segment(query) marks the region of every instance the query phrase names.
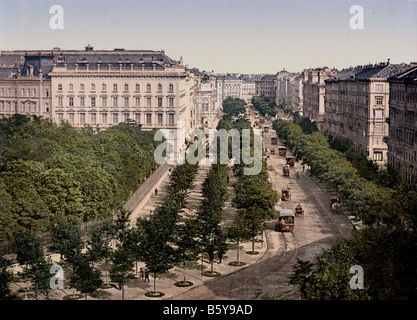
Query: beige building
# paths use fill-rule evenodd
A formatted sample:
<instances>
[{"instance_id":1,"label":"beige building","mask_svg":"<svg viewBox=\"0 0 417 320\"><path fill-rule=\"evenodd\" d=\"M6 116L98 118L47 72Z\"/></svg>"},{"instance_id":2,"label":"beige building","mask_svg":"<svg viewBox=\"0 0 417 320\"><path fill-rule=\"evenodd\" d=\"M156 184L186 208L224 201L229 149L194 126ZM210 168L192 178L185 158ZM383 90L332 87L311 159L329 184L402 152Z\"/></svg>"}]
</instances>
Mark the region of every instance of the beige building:
<instances>
[{"instance_id":1,"label":"beige building","mask_svg":"<svg viewBox=\"0 0 417 320\"><path fill-rule=\"evenodd\" d=\"M325 106L324 108L325 88L325 80L337 74L337 70L332 70L326 67L322 68L310 69L303 71L303 115L311 120L316 122L317 126L321 131L324 130Z\"/></svg>"},{"instance_id":2,"label":"beige building","mask_svg":"<svg viewBox=\"0 0 417 320\"><path fill-rule=\"evenodd\" d=\"M394 76L388 79L389 87L389 117L386 118L389 125L389 134L386 140L388 147L388 162L404 179L413 184L417 184L417 67L414 63L412 68L404 72Z\"/></svg>"},{"instance_id":3,"label":"beige building","mask_svg":"<svg viewBox=\"0 0 417 320\"><path fill-rule=\"evenodd\" d=\"M262 95L275 102L276 100L277 75L264 75L262 78L255 81L255 95L258 96L262 96Z\"/></svg>"},{"instance_id":4,"label":"beige building","mask_svg":"<svg viewBox=\"0 0 417 320\"><path fill-rule=\"evenodd\" d=\"M326 80L325 111L326 115L325 122L325 130L332 134L352 141L356 149L361 151L371 160L373 160L382 166L387 160L387 146L383 139L388 133L388 124L384 121L389 113L389 85L387 78L400 72L406 68L406 65L397 65L386 63L381 63L374 65L360 66L343 70L336 75Z\"/></svg>"},{"instance_id":5,"label":"beige building","mask_svg":"<svg viewBox=\"0 0 417 320\"><path fill-rule=\"evenodd\" d=\"M197 127L210 128L213 124L217 116L216 103L217 94L216 93L216 80L214 77L210 77L198 76L198 85L196 91L196 114L195 118Z\"/></svg>"},{"instance_id":6,"label":"beige building","mask_svg":"<svg viewBox=\"0 0 417 320\"><path fill-rule=\"evenodd\" d=\"M41 55L40 52L25 52L17 51L15 52L0 52L0 117L9 117L16 113L30 116L35 115L39 117L51 118L52 113L51 102L51 81L49 73L52 68L53 56L52 52Z\"/></svg>"}]
</instances>

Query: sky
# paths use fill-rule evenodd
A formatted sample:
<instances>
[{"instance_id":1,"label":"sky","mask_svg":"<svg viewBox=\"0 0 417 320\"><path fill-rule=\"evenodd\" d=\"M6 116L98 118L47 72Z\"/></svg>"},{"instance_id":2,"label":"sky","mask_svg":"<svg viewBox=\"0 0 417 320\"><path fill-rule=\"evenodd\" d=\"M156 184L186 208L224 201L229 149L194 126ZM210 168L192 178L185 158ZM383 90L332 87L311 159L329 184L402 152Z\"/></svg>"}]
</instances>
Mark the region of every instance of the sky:
<instances>
[{"instance_id":1,"label":"sky","mask_svg":"<svg viewBox=\"0 0 417 320\"><path fill-rule=\"evenodd\" d=\"M299 72L306 68L327 67L341 69L351 66L383 62L399 63L417 61L417 0L197 0L25 0L0 0L0 50L46 50L59 47L65 50L83 50L88 43L96 50L111 50L118 48L141 50L163 50L172 59L179 60L181 55L188 66L218 73L275 73L284 69L293 72ZM49 22L54 15L49 9L55 5L60 5L63 9L64 29L52 29ZM350 13L350 8L358 4L363 10L363 29L351 29L350 20L356 20L358 12Z\"/></svg>"}]
</instances>

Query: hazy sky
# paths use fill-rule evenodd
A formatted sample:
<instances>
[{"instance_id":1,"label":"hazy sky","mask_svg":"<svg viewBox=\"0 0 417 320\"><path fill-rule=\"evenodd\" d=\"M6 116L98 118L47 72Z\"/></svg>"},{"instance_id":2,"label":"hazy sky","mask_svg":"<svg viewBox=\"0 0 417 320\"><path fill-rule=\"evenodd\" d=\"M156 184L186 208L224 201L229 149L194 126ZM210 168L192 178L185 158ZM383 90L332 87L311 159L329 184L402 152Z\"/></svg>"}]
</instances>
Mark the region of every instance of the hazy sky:
<instances>
[{"instance_id":1,"label":"hazy sky","mask_svg":"<svg viewBox=\"0 0 417 320\"><path fill-rule=\"evenodd\" d=\"M300 71L305 68L326 66L339 68L385 61L390 58L392 63L417 61L417 1L387 0L208 0L69 0L0 0L0 50L63 48L82 50L88 43L96 49L111 50L115 48L165 50L166 55L178 61L182 54L185 63L191 67L218 72L264 73L276 73L284 68L290 71ZM50 20L53 15L48 12L53 5L61 5L64 10L64 30L54 30L50 28ZM364 13L364 28L355 30L350 28L349 22L353 15L348 11L352 5L361 5Z\"/></svg>"}]
</instances>

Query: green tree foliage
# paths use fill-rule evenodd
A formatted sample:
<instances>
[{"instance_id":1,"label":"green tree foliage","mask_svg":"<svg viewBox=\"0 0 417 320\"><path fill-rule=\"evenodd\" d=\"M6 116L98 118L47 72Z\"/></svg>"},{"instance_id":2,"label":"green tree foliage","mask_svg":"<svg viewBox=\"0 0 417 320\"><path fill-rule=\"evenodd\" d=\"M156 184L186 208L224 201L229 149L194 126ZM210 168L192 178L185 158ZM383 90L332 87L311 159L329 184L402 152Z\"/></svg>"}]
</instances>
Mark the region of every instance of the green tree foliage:
<instances>
[{"instance_id":1,"label":"green tree foliage","mask_svg":"<svg viewBox=\"0 0 417 320\"><path fill-rule=\"evenodd\" d=\"M4 258L0 252L0 300L13 300L18 299L18 296L12 292L11 288L10 290L10 285L13 279L13 272L10 267L11 265L11 261Z\"/></svg>"},{"instance_id":2,"label":"green tree foliage","mask_svg":"<svg viewBox=\"0 0 417 320\"><path fill-rule=\"evenodd\" d=\"M71 279L71 285L76 289L81 292L85 295L85 299L87 300L87 294L90 294L97 290L102 285L102 281L100 271L95 268L92 264L87 254L81 254L76 260L74 264L74 272Z\"/></svg>"},{"instance_id":3,"label":"green tree foliage","mask_svg":"<svg viewBox=\"0 0 417 320\"><path fill-rule=\"evenodd\" d=\"M120 124L95 134L90 127L78 130L65 123L59 126L49 121L34 117L30 118L17 114L8 119L0 119L0 197L5 200L0 203L0 241L11 241L19 231L30 230L41 232L50 231L53 225L62 217L70 217L77 218L84 222L105 219L112 216L150 175L156 168L153 152L158 142L153 141L154 131L143 131L140 126L133 124Z\"/></svg>"},{"instance_id":4,"label":"green tree foliage","mask_svg":"<svg viewBox=\"0 0 417 320\"><path fill-rule=\"evenodd\" d=\"M241 113L245 113L246 110L245 105L245 101L241 99L237 98L229 97L224 100L222 104L223 106L223 112L228 115L232 117L232 116L236 116L240 114Z\"/></svg>"},{"instance_id":5,"label":"green tree foliage","mask_svg":"<svg viewBox=\"0 0 417 320\"><path fill-rule=\"evenodd\" d=\"M262 116L267 116L265 115L271 116L275 116L277 112L277 107L274 101L272 101L266 97L262 95L262 96L253 96L251 102L254 107Z\"/></svg>"}]
</instances>

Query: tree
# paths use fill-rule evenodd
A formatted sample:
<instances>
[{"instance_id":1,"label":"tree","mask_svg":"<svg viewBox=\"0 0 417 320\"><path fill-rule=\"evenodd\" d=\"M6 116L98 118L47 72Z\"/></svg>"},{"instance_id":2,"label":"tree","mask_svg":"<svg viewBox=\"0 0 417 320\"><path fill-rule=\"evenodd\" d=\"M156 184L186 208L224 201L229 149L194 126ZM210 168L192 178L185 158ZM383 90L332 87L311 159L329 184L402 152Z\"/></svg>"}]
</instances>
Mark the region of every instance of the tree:
<instances>
[{"instance_id":1,"label":"tree","mask_svg":"<svg viewBox=\"0 0 417 320\"><path fill-rule=\"evenodd\" d=\"M105 221L98 228L94 229L90 235L90 239L87 241L88 245L88 253L92 262L99 262L104 260L105 264L105 281L106 287L108 284L108 267L113 252L112 245L112 241L114 237L114 231L112 226L110 222Z\"/></svg>"},{"instance_id":2,"label":"tree","mask_svg":"<svg viewBox=\"0 0 417 320\"><path fill-rule=\"evenodd\" d=\"M0 252L0 300L13 300L18 299L18 296L11 291L10 286L11 281L12 283L13 277L13 272L9 269L11 265L11 262L3 257Z\"/></svg>"},{"instance_id":3,"label":"tree","mask_svg":"<svg viewBox=\"0 0 417 320\"><path fill-rule=\"evenodd\" d=\"M71 283L74 288L81 292L85 295L85 300L87 300L87 294L90 294L98 289L102 285L103 281L102 282L100 271L93 267L89 258L89 255L83 254L78 256L74 264L74 272L71 279Z\"/></svg>"},{"instance_id":4,"label":"tree","mask_svg":"<svg viewBox=\"0 0 417 320\"><path fill-rule=\"evenodd\" d=\"M81 253L81 251L84 247L84 243L81 238L80 231L80 221L71 219L63 219L61 223L58 224L53 227L51 236L52 244L49 249L60 254L62 260L64 256L66 262L74 266L75 261Z\"/></svg>"},{"instance_id":5,"label":"tree","mask_svg":"<svg viewBox=\"0 0 417 320\"><path fill-rule=\"evenodd\" d=\"M304 261L300 259L297 256L297 263L293 268L293 274L289 277L290 281L290 284L299 286L301 294L301 299L306 298L305 291L306 291L306 287L312 273L312 268L314 264L308 261Z\"/></svg>"},{"instance_id":6,"label":"tree","mask_svg":"<svg viewBox=\"0 0 417 320\"><path fill-rule=\"evenodd\" d=\"M129 278L133 276L132 267L133 269L133 261L132 256L125 246L121 245L118 245L112 256L112 267L110 271L110 277L112 281L118 284L120 290L122 290L122 300L124 300L124 287L125 283Z\"/></svg>"},{"instance_id":7,"label":"tree","mask_svg":"<svg viewBox=\"0 0 417 320\"><path fill-rule=\"evenodd\" d=\"M241 263L240 262L240 242L249 238L250 238L250 231L247 227L246 222L243 215L239 212L235 215L235 216L231 226L228 228L227 233L228 238L235 241L236 243L237 249L236 247L237 253L237 264Z\"/></svg>"},{"instance_id":8,"label":"tree","mask_svg":"<svg viewBox=\"0 0 417 320\"><path fill-rule=\"evenodd\" d=\"M222 104L224 113L230 116L236 116L240 114L241 113L245 113L246 109L244 100L237 98L229 97L224 100Z\"/></svg>"}]
</instances>

